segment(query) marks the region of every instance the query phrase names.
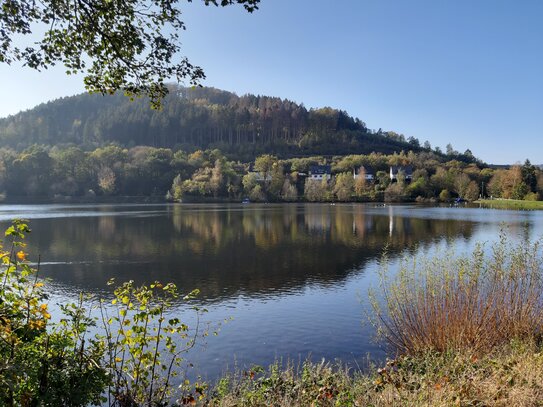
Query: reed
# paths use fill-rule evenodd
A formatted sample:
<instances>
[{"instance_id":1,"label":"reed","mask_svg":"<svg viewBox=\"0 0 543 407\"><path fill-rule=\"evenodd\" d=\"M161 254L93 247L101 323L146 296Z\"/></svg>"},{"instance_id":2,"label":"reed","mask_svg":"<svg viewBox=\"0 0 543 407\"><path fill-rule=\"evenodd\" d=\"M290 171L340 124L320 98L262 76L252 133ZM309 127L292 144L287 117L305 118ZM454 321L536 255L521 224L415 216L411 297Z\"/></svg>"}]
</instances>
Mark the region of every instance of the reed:
<instances>
[{"instance_id":1,"label":"reed","mask_svg":"<svg viewBox=\"0 0 543 407\"><path fill-rule=\"evenodd\" d=\"M387 266L386 255L381 274L381 301L372 295L375 318L379 333L397 354L411 355L432 351L442 352L449 351L469 352L475 355L491 351L515 338L519 339L540 340L543 323L543 289L541 241L512 244L502 232L499 242L493 245L489 255L484 245L478 245L469 256L457 257L449 253L428 259L403 259L398 273L392 275Z\"/></svg>"}]
</instances>

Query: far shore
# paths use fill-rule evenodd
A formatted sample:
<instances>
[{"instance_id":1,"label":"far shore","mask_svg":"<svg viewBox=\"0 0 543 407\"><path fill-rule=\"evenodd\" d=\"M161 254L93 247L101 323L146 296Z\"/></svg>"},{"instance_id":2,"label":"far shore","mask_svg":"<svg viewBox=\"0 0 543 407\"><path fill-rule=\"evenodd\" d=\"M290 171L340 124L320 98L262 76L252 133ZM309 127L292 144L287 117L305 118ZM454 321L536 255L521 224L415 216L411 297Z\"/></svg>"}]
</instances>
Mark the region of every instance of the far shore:
<instances>
[{"instance_id":1,"label":"far shore","mask_svg":"<svg viewBox=\"0 0 543 407\"><path fill-rule=\"evenodd\" d=\"M502 199L480 199L474 202L475 204L479 204L485 207L496 209L528 210L543 210L543 201L528 201L524 200Z\"/></svg>"}]
</instances>

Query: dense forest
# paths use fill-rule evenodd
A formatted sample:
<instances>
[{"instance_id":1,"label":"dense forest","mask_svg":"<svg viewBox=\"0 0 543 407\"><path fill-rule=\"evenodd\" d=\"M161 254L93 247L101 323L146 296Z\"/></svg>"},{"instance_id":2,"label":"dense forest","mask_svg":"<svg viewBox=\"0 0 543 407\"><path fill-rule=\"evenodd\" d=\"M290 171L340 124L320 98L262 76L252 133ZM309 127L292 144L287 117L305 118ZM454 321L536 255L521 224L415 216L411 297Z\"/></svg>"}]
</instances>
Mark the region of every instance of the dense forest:
<instances>
[{"instance_id":1,"label":"dense forest","mask_svg":"<svg viewBox=\"0 0 543 407\"><path fill-rule=\"evenodd\" d=\"M232 160L219 150L198 150L191 152L146 146L139 146L126 149L112 144L86 152L78 147L54 147L32 146L20 152L6 148L0 148L0 192L10 199L39 196L60 199L76 197L91 200L99 196L153 196L157 198L182 201L228 200L237 202L245 198L255 201L406 201L445 202L458 198L471 201L482 195L507 198L539 200L543 193L543 172L528 162L506 169L494 169L475 163L468 163L426 151L388 154L374 153L363 155L295 157L282 159L270 154L259 155L252 163ZM331 170L330 179L316 180L310 178L311 166L324 164ZM409 174L399 171L393 180L390 175L391 165L410 170ZM371 181L362 176L361 168L374 174Z\"/></svg>"},{"instance_id":2,"label":"dense forest","mask_svg":"<svg viewBox=\"0 0 543 407\"><path fill-rule=\"evenodd\" d=\"M291 101L274 97L236 94L212 88L188 88L172 86L161 111L151 109L148 99L131 100L121 94L106 96L84 94L60 99L0 120L0 194L9 199L24 197L72 198L93 199L100 196L139 196L182 201L229 200L238 201L245 198L255 201L427 201L473 200L483 196L537 200L543 195L543 173L528 162L510 168L492 169L473 156L469 149L460 154L449 144L444 151L418 139L380 130L371 130L359 119L333 108L308 109ZM324 181L310 178L310 168L314 165L324 165L332 171ZM357 176L361 168L372 173L370 178ZM394 178L390 174L391 167L403 168Z\"/></svg>"},{"instance_id":3,"label":"dense forest","mask_svg":"<svg viewBox=\"0 0 543 407\"><path fill-rule=\"evenodd\" d=\"M94 94L84 94L60 99L40 105L35 108L0 120L0 145L20 151L34 144L61 147L77 146L87 151L113 143L125 148L130 148L141 145L191 152L201 149L219 149L229 157L250 162L262 153L274 154L282 158L313 155L367 154L374 152L389 154L403 150L428 151L432 149L428 142L422 143L414 137L407 138L399 133L368 129L363 121L353 117L341 110L331 108L307 109L301 104L275 97L248 95L240 96L220 89L202 87L188 88L171 86L169 94L164 101L162 110L151 110L148 99L142 98L133 101L121 94L105 96ZM456 159L467 162L475 160L470 152L457 154ZM435 153L442 154L437 147Z\"/></svg>"}]
</instances>

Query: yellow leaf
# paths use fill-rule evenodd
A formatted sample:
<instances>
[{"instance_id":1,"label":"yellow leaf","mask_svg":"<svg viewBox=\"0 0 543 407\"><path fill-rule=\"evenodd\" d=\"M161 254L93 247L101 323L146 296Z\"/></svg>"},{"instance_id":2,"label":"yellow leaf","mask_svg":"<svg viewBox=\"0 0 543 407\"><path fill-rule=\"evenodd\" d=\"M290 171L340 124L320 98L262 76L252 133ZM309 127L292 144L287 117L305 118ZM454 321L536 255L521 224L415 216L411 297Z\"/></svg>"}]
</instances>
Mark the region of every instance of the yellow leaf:
<instances>
[{"instance_id":1,"label":"yellow leaf","mask_svg":"<svg viewBox=\"0 0 543 407\"><path fill-rule=\"evenodd\" d=\"M21 261L27 260L26 259L26 253L22 251L20 251L16 253L17 258Z\"/></svg>"}]
</instances>

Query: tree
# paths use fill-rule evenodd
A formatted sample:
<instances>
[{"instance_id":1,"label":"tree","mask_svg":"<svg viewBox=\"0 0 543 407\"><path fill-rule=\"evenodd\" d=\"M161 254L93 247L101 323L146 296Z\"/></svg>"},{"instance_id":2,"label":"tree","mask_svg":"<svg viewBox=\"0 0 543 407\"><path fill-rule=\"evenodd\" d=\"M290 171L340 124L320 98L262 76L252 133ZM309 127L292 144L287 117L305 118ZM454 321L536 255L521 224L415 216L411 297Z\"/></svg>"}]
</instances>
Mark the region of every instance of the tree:
<instances>
[{"instance_id":1,"label":"tree","mask_svg":"<svg viewBox=\"0 0 543 407\"><path fill-rule=\"evenodd\" d=\"M361 167L359 170L358 175L354 184L354 188L355 194L359 197L360 197L365 193L367 188L366 175L366 171L364 167Z\"/></svg>"},{"instance_id":2,"label":"tree","mask_svg":"<svg viewBox=\"0 0 543 407\"><path fill-rule=\"evenodd\" d=\"M317 180L308 179L305 183L304 190L304 197L309 201L325 201L327 197L328 193L328 185L326 180L319 181Z\"/></svg>"},{"instance_id":3,"label":"tree","mask_svg":"<svg viewBox=\"0 0 543 407\"><path fill-rule=\"evenodd\" d=\"M255 170L260 173L261 177L267 186L271 180L272 175L272 171L275 165L277 165L277 157L270 155L266 154L256 158L254 166Z\"/></svg>"},{"instance_id":4,"label":"tree","mask_svg":"<svg viewBox=\"0 0 543 407\"><path fill-rule=\"evenodd\" d=\"M460 198L466 199L466 194L471 181L468 175L464 173L459 173L454 179L454 192L456 192Z\"/></svg>"},{"instance_id":5,"label":"tree","mask_svg":"<svg viewBox=\"0 0 543 407\"><path fill-rule=\"evenodd\" d=\"M281 192L281 198L286 201L296 201L298 197L296 186L287 178L284 182L283 185Z\"/></svg>"},{"instance_id":6,"label":"tree","mask_svg":"<svg viewBox=\"0 0 543 407\"><path fill-rule=\"evenodd\" d=\"M278 162L275 162L272 166L271 174L271 178L268 189L269 193L278 198L282 190L285 179L283 170L283 166Z\"/></svg>"},{"instance_id":7,"label":"tree","mask_svg":"<svg viewBox=\"0 0 543 407\"><path fill-rule=\"evenodd\" d=\"M210 186L213 193L216 198L218 196L224 183L223 168L223 164L221 160L217 159L214 166L210 180Z\"/></svg>"},{"instance_id":8,"label":"tree","mask_svg":"<svg viewBox=\"0 0 543 407\"><path fill-rule=\"evenodd\" d=\"M446 189L444 189L440 192L439 197L440 201L444 202L448 202L451 198L449 191Z\"/></svg>"},{"instance_id":9,"label":"tree","mask_svg":"<svg viewBox=\"0 0 543 407\"><path fill-rule=\"evenodd\" d=\"M464 198L469 201L474 201L478 199L480 194L480 190L478 185L475 181L471 181L468 186L465 194Z\"/></svg>"},{"instance_id":10,"label":"tree","mask_svg":"<svg viewBox=\"0 0 543 407\"><path fill-rule=\"evenodd\" d=\"M537 189L537 179L535 166L532 165L530 161L527 158L524 164L521 169L522 177L523 182L528 186L531 192L535 192Z\"/></svg>"},{"instance_id":11,"label":"tree","mask_svg":"<svg viewBox=\"0 0 543 407\"><path fill-rule=\"evenodd\" d=\"M37 2L32 0L11 0L2 2L2 11L0 15L0 63L22 62L29 67L40 71L61 62L66 68L68 74L84 73L84 83L87 90L104 94L109 94L123 88L131 96L145 94L150 96L155 106L168 91L164 81L174 78L178 81L188 78L193 85L205 77L202 68L192 65L187 58L179 55L180 49L179 33L186 28L180 18L182 13L178 0L144 0L122 1L88 0L46 0ZM226 6L240 3L249 13L257 9L260 0L203 0L204 5ZM16 42L15 38L35 35L42 33L41 38L23 48Z\"/></svg>"},{"instance_id":12,"label":"tree","mask_svg":"<svg viewBox=\"0 0 543 407\"><path fill-rule=\"evenodd\" d=\"M114 172L109 167L105 166L99 170L98 175L98 181L97 179L98 184L101 189L106 195L110 195L114 192L115 188L116 177Z\"/></svg>"},{"instance_id":13,"label":"tree","mask_svg":"<svg viewBox=\"0 0 543 407\"><path fill-rule=\"evenodd\" d=\"M420 141L416 138L412 136L410 136L407 140L410 145L417 149L420 148Z\"/></svg>"},{"instance_id":14,"label":"tree","mask_svg":"<svg viewBox=\"0 0 543 407\"><path fill-rule=\"evenodd\" d=\"M378 171L376 174L377 184L378 182L379 189L384 191L387 188L391 181L388 173L384 171Z\"/></svg>"},{"instance_id":15,"label":"tree","mask_svg":"<svg viewBox=\"0 0 543 407\"><path fill-rule=\"evenodd\" d=\"M520 182L520 183L515 184L512 191L512 196L511 194L512 199L521 200L523 200L525 197L530 191L528 186L524 182Z\"/></svg>"},{"instance_id":16,"label":"tree","mask_svg":"<svg viewBox=\"0 0 543 407\"><path fill-rule=\"evenodd\" d=\"M402 200L405 193L403 185L399 183L392 183L386 188L384 198L386 202L393 202L400 201Z\"/></svg>"},{"instance_id":17,"label":"tree","mask_svg":"<svg viewBox=\"0 0 543 407\"><path fill-rule=\"evenodd\" d=\"M181 200L183 193L182 185L183 183L182 177L179 173L174 179L172 184L171 191L174 200L179 201Z\"/></svg>"},{"instance_id":18,"label":"tree","mask_svg":"<svg viewBox=\"0 0 543 407\"><path fill-rule=\"evenodd\" d=\"M337 175L335 184L333 190L335 195L339 201L347 201L351 199L353 194L354 186L354 180L352 174L349 172L345 172Z\"/></svg>"},{"instance_id":19,"label":"tree","mask_svg":"<svg viewBox=\"0 0 543 407\"><path fill-rule=\"evenodd\" d=\"M254 173L251 173L244 175L242 181L243 188L246 194L249 194L251 190L255 188L258 184L257 178L255 174Z\"/></svg>"}]
</instances>

